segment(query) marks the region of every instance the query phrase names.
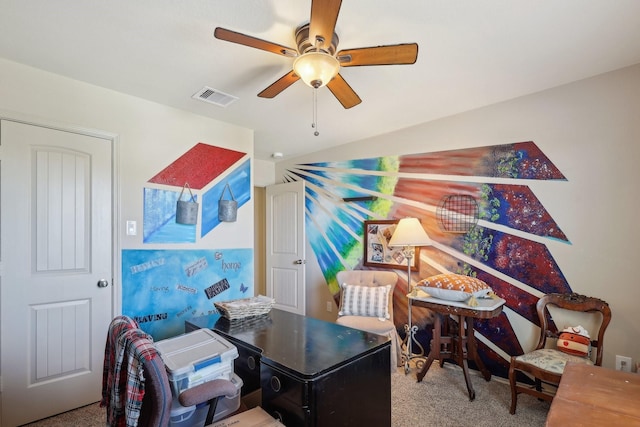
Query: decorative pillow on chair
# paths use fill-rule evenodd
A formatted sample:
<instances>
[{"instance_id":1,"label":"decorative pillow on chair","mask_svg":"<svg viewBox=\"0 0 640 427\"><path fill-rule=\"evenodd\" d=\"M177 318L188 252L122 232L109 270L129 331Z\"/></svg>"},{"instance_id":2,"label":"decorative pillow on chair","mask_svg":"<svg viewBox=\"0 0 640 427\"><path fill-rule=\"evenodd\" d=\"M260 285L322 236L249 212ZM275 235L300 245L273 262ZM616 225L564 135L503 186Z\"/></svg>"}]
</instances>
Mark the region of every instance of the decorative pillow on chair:
<instances>
[{"instance_id":1,"label":"decorative pillow on chair","mask_svg":"<svg viewBox=\"0 0 640 427\"><path fill-rule=\"evenodd\" d=\"M473 297L478 298L488 297L492 291L491 287L481 280L473 277L457 274L441 274L429 277L417 283L417 287L426 292L433 297L450 301L466 301Z\"/></svg>"},{"instance_id":2,"label":"decorative pillow on chair","mask_svg":"<svg viewBox=\"0 0 640 427\"><path fill-rule=\"evenodd\" d=\"M361 316L376 317L389 320L390 316L388 308L389 296L391 285L379 286L372 287L368 286L349 285L345 283L342 286L342 291L341 308L338 314L341 316Z\"/></svg>"},{"instance_id":3,"label":"decorative pillow on chair","mask_svg":"<svg viewBox=\"0 0 640 427\"><path fill-rule=\"evenodd\" d=\"M576 327L570 327L563 330L560 334L556 343L557 349L565 353L582 357L589 357L591 342L587 331L581 326Z\"/></svg>"}]
</instances>

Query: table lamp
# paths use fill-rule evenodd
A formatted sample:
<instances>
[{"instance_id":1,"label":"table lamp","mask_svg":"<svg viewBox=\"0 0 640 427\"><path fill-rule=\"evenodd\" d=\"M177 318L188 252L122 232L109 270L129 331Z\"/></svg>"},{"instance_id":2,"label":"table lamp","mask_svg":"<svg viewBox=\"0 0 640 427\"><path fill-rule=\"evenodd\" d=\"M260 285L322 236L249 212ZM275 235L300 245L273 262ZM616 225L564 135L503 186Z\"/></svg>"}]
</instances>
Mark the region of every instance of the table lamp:
<instances>
[{"instance_id":1,"label":"table lamp","mask_svg":"<svg viewBox=\"0 0 640 427\"><path fill-rule=\"evenodd\" d=\"M400 220L388 244L391 247L395 247L402 246L404 255L407 260L407 290L409 294L415 296L413 286L411 282L411 265L415 252L416 247L429 245L431 242L420 222L417 218L405 218ZM411 311L409 306L408 315L408 323L405 327L406 335L403 345L406 349L406 354L403 354L405 375L409 372L409 364L412 357L424 357L424 349L417 343L420 348L420 353L414 354L412 348L412 343L418 328L415 325L411 327Z\"/></svg>"}]
</instances>

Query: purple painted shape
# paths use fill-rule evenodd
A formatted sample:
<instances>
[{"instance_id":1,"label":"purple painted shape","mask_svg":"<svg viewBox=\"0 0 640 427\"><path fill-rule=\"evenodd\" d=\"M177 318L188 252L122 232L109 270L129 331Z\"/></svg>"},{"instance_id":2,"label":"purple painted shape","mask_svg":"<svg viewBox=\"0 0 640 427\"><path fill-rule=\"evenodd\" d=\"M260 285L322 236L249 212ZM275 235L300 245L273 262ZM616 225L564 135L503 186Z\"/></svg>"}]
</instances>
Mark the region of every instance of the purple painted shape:
<instances>
[{"instance_id":1,"label":"purple painted shape","mask_svg":"<svg viewBox=\"0 0 640 427\"><path fill-rule=\"evenodd\" d=\"M536 235L550 237L565 241L569 240L551 216L528 186L497 184L489 184L485 186L491 191L487 195L489 199L481 203L482 209L485 219ZM500 204L499 208L494 207L492 201L496 200Z\"/></svg>"},{"instance_id":2,"label":"purple painted shape","mask_svg":"<svg viewBox=\"0 0 640 427\"><path fill-rule=\"evenodd\" d=\"M478 269L476 277L489 285L498 296L506 300L506 306L512 310L519 314L533 323L539 324L535 308L538 298L531 294L509 283Z\"/></svg>"},{"instance_id":3,"label":"purple painted shape","mask_svg":"<svg viewBox=\"0 0 640 427\"><path fill-rule=\"evenodd\" d=\"M474 329L492 341L497 346L504 351L508 353L522 354L523 351L508 318L504 312L495 317L490 319L474 319Z\"/></svg>"}]
</instances>

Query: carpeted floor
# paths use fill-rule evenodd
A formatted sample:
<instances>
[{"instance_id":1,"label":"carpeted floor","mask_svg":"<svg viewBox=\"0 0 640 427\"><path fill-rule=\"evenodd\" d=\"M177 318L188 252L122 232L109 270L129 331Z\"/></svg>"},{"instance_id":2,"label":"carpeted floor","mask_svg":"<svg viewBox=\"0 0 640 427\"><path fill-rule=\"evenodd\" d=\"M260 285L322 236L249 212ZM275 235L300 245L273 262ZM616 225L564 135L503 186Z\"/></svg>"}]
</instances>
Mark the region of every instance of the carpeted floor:
<instances>
[{"instance_id":1,"label":"carpeted floor","mask_svg":"<svg viewBox=\"0 0 640 427\"><path fill-rule=\"evenodd\" d=\"M528 395L519 395L516 415L508 414L511 398L508 380L494 377L487 383L477 371L471 371L471 381L476 394L475 401L469 401L466 385L462 371L458 366L446 364L441 369L436 360L421 383L416 382L415 368L407 376L400 368L392 377L392 427L504 427L508 426L527 427L544 426L550 403L542 402Z\"/></svg>"},{"instance_id":2,"label":"carpeted floor","mask_svg":"<svg viewBox=\"0 0 640 427\"><path fill-rule=\"evenodd\" d=\"M473 371L471 378L477 396L473 402L469 401L465 382L460 368L446 363L443 369L435 362L421 383L416 382L415 369L407 376L401 367L392 376L392 427L504 427L508 426L521 427L540 427L544 425L550 403L540 401L528 395L519 395L516 415L509 415L510 395L508 383L499 377L487 382ZM65 427L69 426L96 427L105 427L105 410L96 403L53 417L26 425L32 427Z\"/></svg>"}]
</instances>

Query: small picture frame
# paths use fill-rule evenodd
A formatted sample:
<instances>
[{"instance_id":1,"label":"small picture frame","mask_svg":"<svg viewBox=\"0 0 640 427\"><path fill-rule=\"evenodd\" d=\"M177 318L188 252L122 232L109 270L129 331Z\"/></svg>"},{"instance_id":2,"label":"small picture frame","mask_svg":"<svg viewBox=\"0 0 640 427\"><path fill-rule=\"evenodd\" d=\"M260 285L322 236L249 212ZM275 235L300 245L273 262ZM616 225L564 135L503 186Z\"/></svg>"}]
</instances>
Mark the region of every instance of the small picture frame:
<instances>
[{"instance_id":1,"label":"small picture frame","mask_svg":"<svg viewBox=\"0 0 640 427\"><path fill-rule=\"evenodd\" d=\"M364 222L364 231L363 235L364 251L363 265L372 267L398 269L407 268L407 259L404 254L403 247L390 247L388 243L392 236L398 223L398 220L372 220ZM417 272L417 265L416 260L419 259L419 247L414 247L415 251L414 255L411 259L411 269Z\"/></svg>"}]
</instances>

